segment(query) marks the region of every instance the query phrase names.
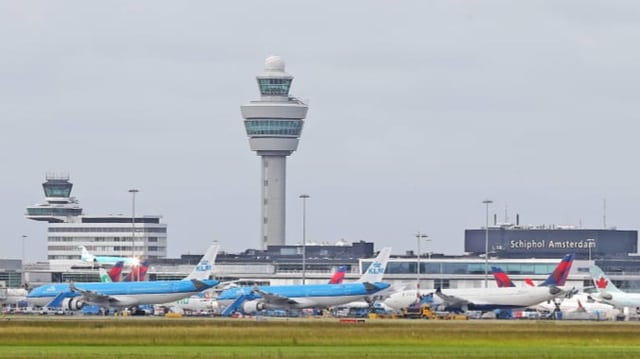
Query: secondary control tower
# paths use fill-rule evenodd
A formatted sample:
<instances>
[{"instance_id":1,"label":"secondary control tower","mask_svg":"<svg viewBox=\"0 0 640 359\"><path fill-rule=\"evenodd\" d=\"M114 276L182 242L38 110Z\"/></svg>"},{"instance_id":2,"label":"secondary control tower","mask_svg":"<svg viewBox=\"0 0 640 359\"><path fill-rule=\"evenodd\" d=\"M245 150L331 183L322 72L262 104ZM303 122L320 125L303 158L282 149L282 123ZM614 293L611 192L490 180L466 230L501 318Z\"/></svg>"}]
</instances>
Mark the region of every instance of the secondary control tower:
<instances>
[{"instance_id":1,"label":"secondary control tower","mask_svg":"<svg viewBox=\"0 0 640 359\"><path fill-rule=\"evenodd\" d=\"M289 95L289 90L294 77L285 72L285 64L282 58L278 56L270 56L265 61L265 70L256 77L261 95L260 99L241 106L241 111L249 141L251 150L262 158L261 165L262 184L261 189L261 250L270 245L285 245L286 171L286 157L296 150L308 108L307 104L296 98Z\"/></svg>"}]
</instances>

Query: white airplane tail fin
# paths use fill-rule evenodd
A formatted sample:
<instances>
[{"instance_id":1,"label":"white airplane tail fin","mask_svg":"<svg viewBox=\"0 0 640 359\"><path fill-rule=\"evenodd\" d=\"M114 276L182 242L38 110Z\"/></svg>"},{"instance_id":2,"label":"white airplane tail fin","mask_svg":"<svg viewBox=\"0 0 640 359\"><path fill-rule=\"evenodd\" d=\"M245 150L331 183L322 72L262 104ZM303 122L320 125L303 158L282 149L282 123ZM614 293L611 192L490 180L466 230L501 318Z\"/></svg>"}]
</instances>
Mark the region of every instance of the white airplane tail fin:
<instances>
[{"instance_id":1,"label":"white airplane tail fin","mask_svg":"<svg viewBox=\"0 0 640 359\"><path fill-rule=\"evenodd\" d=\"M209 247L207 251L204 255L191 273L186 277L182 280L193 280L191 279L204 280L209 279L213 271L213 265L215 262L220 245L214 244Z\"/></svg>"},{"instance_id":2,"label":"white airplane tail fin","mask_svg":"<svg viewBox=\"0 0 640 359\"><path fill-rule=\"evenodd\" d=\"M100 282L112 282L112 281L107 271L102 267L100 267L99 270Z\"/></svg>"},{"instance_id":3,"label":"white airplane tail fin","mask_svg":"<svg viewBox=\"0 0 640 359\"><path fill-rule=\"evenodd\" d=\"M80 250L81 248L81 260L87 262L94 262L95 260L95 256L88 252L85 246L80 245L79 248Z\"/></svg>"},{"instance_id":4,"label":"white airplane tail fin","mask_svg":"<svg viewBox=\"0 0 640 359\"><path fill-rule=\"evenodd\" d=\"M598 291L603 292L610 292L608 293L617 292L623 292L617 288L599 267L595 265L591 265L589 269L592 277L593 282Z\"/></svg>"},{"instance_id":5,"label":"white airplane tail fin","mask_svg":"<svg viewBox=\"0 0 640 359\"><path fill-rule=\"evenodd\" d=\"M360 278L357 282L361 282L362 283L367 282L372 283L377 282L381 282L391 253L391 247L384 247L379 253L375 260L371 264L366 271Z\"/></svg>"}]
</instances>

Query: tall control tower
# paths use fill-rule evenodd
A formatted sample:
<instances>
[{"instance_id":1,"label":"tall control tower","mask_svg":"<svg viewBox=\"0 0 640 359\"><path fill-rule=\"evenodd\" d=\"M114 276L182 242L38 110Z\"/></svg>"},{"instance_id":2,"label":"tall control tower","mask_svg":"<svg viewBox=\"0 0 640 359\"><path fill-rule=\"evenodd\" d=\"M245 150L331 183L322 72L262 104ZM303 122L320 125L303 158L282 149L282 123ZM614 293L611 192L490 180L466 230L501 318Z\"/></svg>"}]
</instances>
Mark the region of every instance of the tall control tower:
<instances>
[{"instance_id":1,"label":"tall control tower","mask_svg":"<svg viewBox=\"0 0 640 359\"><path fill-rule=\"evenodd\" d=\"M298 99L289 95L289 90L294 77L285 72L285 65L283 59L278 56L271 56L266 59L264 72L256 76L262 98L241 106L241 111L249 141L250 147L257 155L262 157L261 166L262 181L261 200L262 212L261 248L265 250L268 245L285 245L286 171L286 157L296 150L308 108L306 104Z\"/></svg>"}]
</instances>

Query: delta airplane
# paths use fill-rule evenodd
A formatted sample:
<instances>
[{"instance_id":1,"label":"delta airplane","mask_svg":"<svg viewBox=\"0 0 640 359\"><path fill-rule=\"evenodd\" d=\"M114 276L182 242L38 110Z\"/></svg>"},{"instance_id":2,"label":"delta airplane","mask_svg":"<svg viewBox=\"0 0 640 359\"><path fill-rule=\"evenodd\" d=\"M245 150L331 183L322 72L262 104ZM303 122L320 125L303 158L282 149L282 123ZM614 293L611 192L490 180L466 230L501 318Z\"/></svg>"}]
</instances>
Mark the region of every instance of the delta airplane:
<instances>
[{"instance_id":1,"label":"delta airplane","mask_svg":"<svg viewBox=\"0 0 640 359\"><path fill-rule=\"evenodd\" d=\"M193 271L184 280L133 282L102 282L47 284L33 289L27 296L27 302L32 306L59 308L73 310L80 310L85 305L95 305L105 308L120 308L132 307L147 304L159 304L173 301L190 296L217 285L220 281L208 279L212 273L213 260L217 254L218 245L212 245L207 251Z\"/></svg>"},{"instance_id":2,"label":"delta airplane","mask_svg":"<svg viewBox=\"0 0 640 359\"><path fill-rule=\"evenodd\" d=\"M222 292L217 299L221 306L227 305L222 315L230 315L237 309L242 309L246 314L267 309L298 309L318 307L327 307L339 305L365 299L389 287L388 283L381 282L391 250L390 246L381 250L378 256L356 283L338 284L294 285L270 286L264 286L231 288Z\"/></svg>"},{"instance_id":3,"label":"delta airplane","mask_svg":"<svg viewBox=\"0 0 640 359\"><path fill-rule=\"evenodd\" d=\"M567 279L574 259L574 254L568 254L563 257L550 276L543 282L537 286L556 286L560 287L565 285ZM491 268L498 287L515 287L515 284L501 268L492 266ZM527 279L525 281L528 286L535 286L531 280Z\"/></svg>"},{"instance_id":4,"label":"delta airplane","mask_svg":"<svg viewBox=\"0 0 640 359\"><path fill-rule=\"evenodd\" d=\"M612 305L617 308L631 307L636 308L640 307L640 293L626 293L617 288L598 266L594 265L589 267L593 282L598 290L599 294L593 296L594 299Z\"/></svg>"},{"instance_id":5,"label":"delta airplane","mask_svg":"<svg viewBox=\"0 0 640 359\"><path fill-rule=\"evenodd\" d=\"M342 265L344 266L339 266L337 270L329 280L329 284L339 284L343 282L347 268L347 266Z\"/></svg>"},{"instance_id":6,"label":"delta airplane","mask_svg":"<svg viewBox=\"0 0 640 359\"><path fill-rule=\"evenodd\" d=\"M438 288L434 291L420 291L427 295L433 294L433 305L449 310L477 310L486 311L496 309L505 309L526 308L555 298L565 292L553 284L548 286L526 287L471 288L467 289L444 289ZM416 289L408 289L391 294L383 303L392 309L397 310L414 305L419 297ZM565 279L571 266L563 258L554 271L544 283L557 283Z\"/></svg>"},{"instance_id":7,"label":"delta airplane","mask_svg":"<svg viewBox=\"0 0 640 359\"><path fill-rule=\"evenodd\" d=\"M82 245L77 247L81 250L81 260L85 262L96 264L102 264L115 265L118 261L123 261L124 264L130 266L139 264L139 259L132 257L124 257L102 256L96 256L88 252L85 246Z\"/></svg>"},{"instance_id":8,"label":"delta airplane","mask_svg":"<svg viewBox=\"0 0 640 359\"><path fill-rule=\"evenodd\" d=\"M536 311L551 312L560 311L564 313L586 313L595 318L615 317L620 312L609 304L596 302L588 293L578 293L574 290L566 293L567 295L558 303L555 299L543 302L535 306ZM563 286L566 282L572 263L574 254L567 254L563 258L552 274L543 282L538 286L548 286L552 285ZM506 273L498 267L492 267L492 271L497 283L498 287L515 287L515 285ZM527 278L526 283L530 286L534 286L531 280Z\"/></svg>"}]
</instances>

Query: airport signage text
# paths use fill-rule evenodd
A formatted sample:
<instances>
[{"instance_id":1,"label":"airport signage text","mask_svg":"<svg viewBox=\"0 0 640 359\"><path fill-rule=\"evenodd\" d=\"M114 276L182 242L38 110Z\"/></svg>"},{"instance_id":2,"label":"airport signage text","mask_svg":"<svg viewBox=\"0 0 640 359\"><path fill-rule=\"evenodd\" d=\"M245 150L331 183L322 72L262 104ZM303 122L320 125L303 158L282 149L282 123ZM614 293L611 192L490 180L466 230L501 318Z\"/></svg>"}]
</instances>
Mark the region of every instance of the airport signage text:
<instances>
[{"instance_id":1,"label":"airport signage text","mask_svg":"<svg viewBox=\"0 0 640 359\"><path fill-rule=\"evenodd\" d=\"M570 241L566 240L562 241L544 240L510 240L510 248L513 249L532 250L541 249L587 249L596 247L596 242L592 241L581 240L577 241Z\"/></svg>"}]
</instances>

